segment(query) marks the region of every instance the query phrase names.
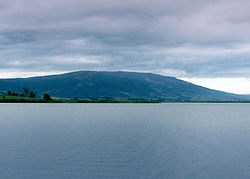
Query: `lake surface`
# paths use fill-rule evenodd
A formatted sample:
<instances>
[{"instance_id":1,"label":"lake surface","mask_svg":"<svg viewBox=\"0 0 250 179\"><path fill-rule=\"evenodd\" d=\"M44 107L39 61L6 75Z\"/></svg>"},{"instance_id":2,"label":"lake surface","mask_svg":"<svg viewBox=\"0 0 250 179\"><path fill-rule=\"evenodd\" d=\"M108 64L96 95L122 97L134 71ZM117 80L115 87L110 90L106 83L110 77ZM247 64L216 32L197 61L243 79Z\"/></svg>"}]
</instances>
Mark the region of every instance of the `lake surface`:
<instances>
[{"instance_id":1,"label":"lake surface","mask_svg":"<svg viewBox=\"0 0 250 179\"><path fill-rule=\"evenodd\" d=\"M0 104L0 178L127 178L238 178L250 178L250 104Z\"/></svg>"}]
</instances>

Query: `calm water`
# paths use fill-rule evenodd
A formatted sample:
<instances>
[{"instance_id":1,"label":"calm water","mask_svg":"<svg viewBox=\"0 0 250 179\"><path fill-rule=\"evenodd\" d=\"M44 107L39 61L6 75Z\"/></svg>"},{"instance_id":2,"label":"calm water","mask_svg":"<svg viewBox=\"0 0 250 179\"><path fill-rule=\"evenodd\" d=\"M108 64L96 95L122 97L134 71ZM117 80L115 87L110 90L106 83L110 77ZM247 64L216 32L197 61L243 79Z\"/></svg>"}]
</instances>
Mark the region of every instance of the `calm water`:
<instances>
[{"instance_id":1,"label":"calm water","mask_svg":"<svg viewBox=\"0 0 250 179\"><path fill-rule=\"evenodd\" d=\"M246 178L250 178L250 104L0 104L0 178L127 178Z\"/></svg>"}]
</instances>

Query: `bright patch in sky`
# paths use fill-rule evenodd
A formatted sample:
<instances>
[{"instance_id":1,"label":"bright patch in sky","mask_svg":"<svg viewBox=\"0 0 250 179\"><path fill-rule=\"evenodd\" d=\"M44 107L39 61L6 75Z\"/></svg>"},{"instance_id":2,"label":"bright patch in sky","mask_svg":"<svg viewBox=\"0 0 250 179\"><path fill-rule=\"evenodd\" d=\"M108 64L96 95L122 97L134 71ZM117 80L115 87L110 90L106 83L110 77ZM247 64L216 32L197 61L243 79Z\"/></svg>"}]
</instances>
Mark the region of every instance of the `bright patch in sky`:
<instances>
[{"instance_id":1,"label":"bright patch in sky","mask_svg":"<svg viewBox=\"0 0 250 179\"><path fill-rule=\"evenodd\" d=\"M39 76L54 75L59 74L66 73L69 71L65 72L59 71L43 72L26 72L18 71L20 72L16 71L18 72L10 71L11 72L0 71L0 79L16 78L23 78L32 77Z\"/></svg>"},{"instance_id":2,"label":"bright patch in sky","mask_svg":"<svg viewBox=\"0 0 250 179\"><path fill-rule=\"evenodd\" d=\"M228 92L232 93L241 94L250 94L250 78L183 78L181 79L192 83L198 85L212 89L214 89Z\"/></svg>"}]
</instances>

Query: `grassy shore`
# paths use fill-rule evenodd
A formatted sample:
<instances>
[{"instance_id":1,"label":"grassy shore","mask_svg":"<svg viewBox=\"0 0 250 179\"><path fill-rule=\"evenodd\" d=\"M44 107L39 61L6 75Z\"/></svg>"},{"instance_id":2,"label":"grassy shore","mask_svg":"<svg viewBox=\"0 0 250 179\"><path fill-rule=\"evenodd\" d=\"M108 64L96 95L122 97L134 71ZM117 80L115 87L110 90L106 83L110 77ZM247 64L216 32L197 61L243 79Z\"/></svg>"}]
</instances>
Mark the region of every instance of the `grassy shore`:
<instances>
[{"instance_id":1,"label":"grassy shore","mask_svg":"<svg viewBox=\"0 0 250 179\"><path fill-rule=\"evenodd\" d=\"M32 98L28 97L16 96L0 95L0 103L160 103L160 101L154 100L142 100L138 99L128 100L107 99L98 99L94 100L88 99L82 99L76 100L61 98L52 98L52 100L48 101L43 100L45 99L39 98Z\"/></svg>"},{"instance_id":2,"label":"grassy shore","mask_svg":"<svg viewBox=\"0 0 250 179\"><path fill-rule=\"evenodd\" d=\"M161 102L166 103L250 103L250 101L164 101L154 100L134 99L128 99L130 100L122 99L79 99L77 100L65 98L52 98L52 100L48 101L45 100L41 98L32 98L30 97L16 96L0 95L0 103L163 103Z\"/></svg>"},{"instance_id":3,"label":"grassy shore","mask_svg":"<svg viewBox=\"0 0 250 179\"><path fill-rule=\"evenodd\" d=\"M46 102L43 99L37 98L24 97L20 96L12 96L4 95L0 95L0 102L5 103L9 103L7 102L12 103L10 102L15 103L39 103Z\"/></svg>"}]
</instances>

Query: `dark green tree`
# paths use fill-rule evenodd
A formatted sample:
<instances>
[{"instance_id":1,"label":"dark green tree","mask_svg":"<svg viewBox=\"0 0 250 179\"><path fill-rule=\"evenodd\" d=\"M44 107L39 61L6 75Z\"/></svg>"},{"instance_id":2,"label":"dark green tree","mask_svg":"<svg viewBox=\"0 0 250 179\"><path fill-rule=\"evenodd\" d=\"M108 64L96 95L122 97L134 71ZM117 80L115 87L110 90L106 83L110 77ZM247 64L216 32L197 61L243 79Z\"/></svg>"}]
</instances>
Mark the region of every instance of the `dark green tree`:
<instances>
[{"instance_id":1,"label":"dark green tree","mask_svg":"<svg viewBox=\"0 0 250 179\"><path fill-rule=\"evenodd\" d=\"M47 102L51 101L52 99L49 94L44 94L43 97L43 99Z\"/></svg>"},{"instance_id":2,"label":"dark green tree","mask_svg":"<svg viewBox=\"0 0 250 179\"><path fill-rule=\"evenodd\" d=\"M36 95L34 91L30 91L30 97L32 98L36 98Z\"/></svg>"},{"instance_id":3,"label":"dark green tree","mask_svg":"<svg viewBox=\"0 0 250 179\"><path fill-rule=\"evenodd\" d=\"M30 90L29 89L25 87L26 88L23 88L24 95L27 97L28 95L29 97Z\"/></svg>"},{"instance_id":4,"label":"dark green tree","mask_svg":"<svg viewBox=\"0 0 250 179\"><path fill-rule=\"evenodd\" d=\"M12 95L12 92L10 91L7 92L9 97L10 96Z\"/></svg>"}]
</instances>

